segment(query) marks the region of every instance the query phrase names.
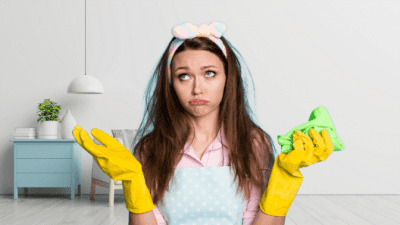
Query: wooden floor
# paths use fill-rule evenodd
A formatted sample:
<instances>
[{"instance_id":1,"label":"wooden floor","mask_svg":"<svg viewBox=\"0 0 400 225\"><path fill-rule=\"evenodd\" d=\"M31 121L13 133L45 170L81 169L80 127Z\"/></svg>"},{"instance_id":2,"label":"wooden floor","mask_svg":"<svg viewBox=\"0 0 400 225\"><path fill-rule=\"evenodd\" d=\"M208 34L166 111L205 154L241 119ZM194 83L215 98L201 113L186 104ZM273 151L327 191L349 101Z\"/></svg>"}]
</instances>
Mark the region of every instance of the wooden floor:
<instances>
[{"instance_id":1,"label":"wooden floor","mask_svg":"<svg viewBox=\"0 0 400 225\"><path fill-rule=\"evenodd\" d=\"M19 195L18 200L14 200L12 195L0 195L0 224L9 225L51 225L62 224L85 225L128 225L128 212L126 208L123 195L115 195L114 207L110 208L108 202L108 195L96 195L95 200L90 200L90 195L75 196L75 200L71 200L69 195L54 195L50 196L40 195ZM285 225L315 225L319 224L328 225L367 225L371 224L388 225L400 224L400 195L297 195L288 212Z\"/></svg>"}]
</instances>

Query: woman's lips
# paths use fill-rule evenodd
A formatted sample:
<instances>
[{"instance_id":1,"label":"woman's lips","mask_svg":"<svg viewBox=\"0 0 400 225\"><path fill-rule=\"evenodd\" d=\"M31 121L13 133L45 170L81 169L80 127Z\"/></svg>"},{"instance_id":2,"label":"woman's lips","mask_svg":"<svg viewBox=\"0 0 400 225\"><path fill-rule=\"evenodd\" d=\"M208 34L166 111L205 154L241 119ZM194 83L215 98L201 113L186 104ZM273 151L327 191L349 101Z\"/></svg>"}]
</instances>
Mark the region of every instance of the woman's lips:
<instances>
[{"instance_id":1,"label":"woman's lips","mask_svg":"<svg viewBox=\"0 0 400 225\"><path fill-rule=\"evenodd\" d=\"M205 100L192 99L194 100L190 101L190 104L195 105L203 105L209 103Z\"/></svg>"}]
</instances>

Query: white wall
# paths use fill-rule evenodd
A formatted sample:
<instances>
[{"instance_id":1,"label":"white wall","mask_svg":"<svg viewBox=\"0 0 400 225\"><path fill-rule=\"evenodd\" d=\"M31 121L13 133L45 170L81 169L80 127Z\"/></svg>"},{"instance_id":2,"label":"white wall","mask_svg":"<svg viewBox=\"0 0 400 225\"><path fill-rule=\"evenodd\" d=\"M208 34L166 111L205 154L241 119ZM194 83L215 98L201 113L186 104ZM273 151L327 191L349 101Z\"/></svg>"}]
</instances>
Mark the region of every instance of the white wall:
<instances>
[{"instance_id":1,"label":"white wall","mask_svg":"<svg viewBox=\"0 0 400 225\"><path fill-rule=\"evenodd\" d=\"M92 128L98 128L110 134L112 129L137 129L142 119L144 90L151 72L172 37L171 28L184 22L191 22L197 25L220 20L229 26L224 36L242 53L251 71L256 87L257 113L262 126L273 138L278 151L277 136L286 134L292 128L307 121L312 110L321 105L326 107L345 146L343 152L335 152L324 162L301 169L304 179L298 194L399 194L400 186L398 171L400 154L398 133L400 106L399 102L400 44L400 1L231 1L171 1L87 0L87 62L86 73L99 79L104 86L105 95L76 95L66 93L69 82L76 77L85 74L85 47L84 0L1 0L0 8L0 194L13 194L13 143L8 140L13 138L14 127L37 127L37 105L47 97L61 105L60 119L70 109L78 124L90 133ZM82 194L89 194L92 163L92 158L85 150L82 154ZM69 188L30 188L29 193L69 194ZM107 194L106 189L97 186L97 193ZM122 190L117 190L115 194L122 194Z\"/></svg>"}]
</instances>

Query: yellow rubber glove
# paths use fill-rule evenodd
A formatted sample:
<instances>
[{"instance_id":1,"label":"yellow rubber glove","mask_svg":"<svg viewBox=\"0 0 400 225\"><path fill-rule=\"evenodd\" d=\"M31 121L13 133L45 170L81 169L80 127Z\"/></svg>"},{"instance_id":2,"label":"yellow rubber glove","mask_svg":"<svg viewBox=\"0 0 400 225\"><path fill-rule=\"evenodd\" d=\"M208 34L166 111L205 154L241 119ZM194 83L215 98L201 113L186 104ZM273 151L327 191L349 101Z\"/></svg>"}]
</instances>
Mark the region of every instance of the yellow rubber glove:
<instances>
[{"instance_id":1,"label":"yellow rubber glove","mask_svg":"<svg viewBox=\"0 0 400 225\"><path fill-rule=\"evenodd\" d=\"M78 143L90 154L91 154L96 162L102 170L105 173L114 180L122 180L125 200L127 209L131 212L137 214L148 212L155 207L152 201L152 198L147 186L146 186L141 164L137 160L129 150L108 134L96 128L92 129L91 133L98 141L105 146L95 144L86 131L77 125L73 131L73 135Z\"/></svg>"},{"instance_id":2,"label":"yellow rubber glove","mask_svg":"<svg viewBox=\"0 0 400 225\"><path fill-rule=\"evenodd\" d=\"M303 180L303 177L299 170L299 169L324 160L333 152L333 144L328 132L324 129L321 131L322 137L316 130L311 128L309 131L309 136L314 140L312 142L310 138L302 132L297 130L293 135L293 145L294 149L288 153L280 153L275 160L270 177L267 189L265 191L259 203L260 209L265 213L269 215L282 217L286 215L300 187ZM314 147L313 143L317 145Z\"/></svg>"}]
</instances>

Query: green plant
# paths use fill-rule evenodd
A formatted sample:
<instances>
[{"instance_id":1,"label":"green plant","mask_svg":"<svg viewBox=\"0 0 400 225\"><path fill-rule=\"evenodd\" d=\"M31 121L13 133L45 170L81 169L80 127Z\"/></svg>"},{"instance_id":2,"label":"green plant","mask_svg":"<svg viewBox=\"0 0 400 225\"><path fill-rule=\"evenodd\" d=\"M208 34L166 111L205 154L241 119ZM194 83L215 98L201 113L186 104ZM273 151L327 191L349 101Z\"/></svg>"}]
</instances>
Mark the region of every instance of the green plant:
<instances>
[{"instance_id":1,"label":"green plant","mask_svg":"<svg viewBox=\"0 0 400 225\"><path fill-rule=\"evenodd\" d=\"M36 121L41 121L39 120L46 121L59 121L58 115L60 112L61 107L54 102L52 101L50 101L50 97L49 99L45 99L44 103L39 103L38 110L39 108L39 119Z\"/></svg>"}]
</instances>

